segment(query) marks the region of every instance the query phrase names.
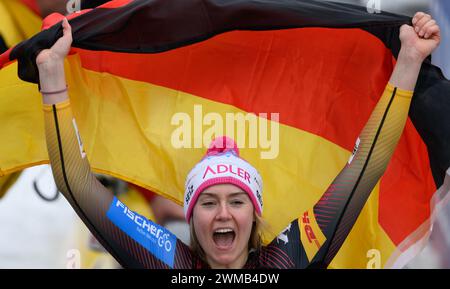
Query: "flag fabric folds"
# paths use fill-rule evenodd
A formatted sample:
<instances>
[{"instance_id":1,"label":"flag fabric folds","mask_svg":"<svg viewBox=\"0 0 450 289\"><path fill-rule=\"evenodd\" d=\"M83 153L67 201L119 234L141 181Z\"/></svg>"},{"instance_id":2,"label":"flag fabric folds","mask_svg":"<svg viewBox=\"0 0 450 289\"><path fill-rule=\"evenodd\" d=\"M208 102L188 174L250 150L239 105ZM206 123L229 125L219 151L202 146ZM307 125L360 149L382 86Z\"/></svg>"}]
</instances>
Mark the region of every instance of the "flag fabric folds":
<instances>
[{"instance_id":1,"label":"flag fabric folds","mask_svg":"<svg viewBox=\"0 0 450 289\"><path fill-rule=\"evenodd\" d=\"M0 42L3 42L3 49L10 47L22 41L31 37L40 30L42 20L37 12L36 7L35 2L31 1L9 0L5 0L0 2Z\"/></svg>"},{"instance_id":2,"label":"flag fabric folds","mask_svg":"<svg viewBox=\"0 0 450 289\"><path fill-rule=\"evenodd\" d=\"M273 159L262 159L260 153L268 147L249 148L249 131L241 155L260 170L264 183L264 217L271 226L263 241L270 241L303 212L312 208L351 155L356 140L389 79L400 48L399 26L410 23L410 18L389 13L371 14L361 7L327 2L279 0L254 1L250 0L209 0L175 1L118 0L69 16L74 38L72 52L65 65L72 105L85 150L95 171L112 175L156 192L182 204L185 177L194 164L199 161L205 150L202 140L212 123L203 123L204 116L213 113L225 120L227 113L279 113L279 120L258 116L259 121L267 121L267 128L279 124L278 153ZM350 234L330 267L341 268L384 266L400 244L430 217L432 195L444 182L445 172L450 166L450 123L448 113L450 106L450 83L428 59L423 65L406 128L386 173L373 191ZM48 29L21 43L0 57L0 138L4 141L0 147L0 175L48 161L44 140L42 106L37 89L38 75L34 60L39 51L50 46L62 35L61 16L53 15L46 19ZM191 148L177 148L173 142L173 134L177 127L173 120L181 112L195 123L188 132ZM379 259L375 264L371 254Z\"/></svg>"},{"instance_id":3,"label":"flag fabric folds","mask_svg":"<svg viewBox=\"0 0 450 289\"><path fill-rule=\"evenodd\" d=\"M38 14L37 7L35 0L26 0L22 1L18 0L5 0L0 3L0 53L2 53L14 45L30 37L39 32L41 26L42 20ZM5 195L7 191L14 183L20 174L20 172L16 172L16 173L0 176L0 198Z\"/></svg>"},{"instance_id":4,"label":"flag fabric folds","mask_svg":"<svg viewBox=\"0 0 450 289\"><path fill-rule=\"evenodd\" d=\"M417 229L411 236L422 236L421 240L415 242L425 246L422 251L421 246L408 246L414 242L414 238L405 239L399 247L410 247L406 250L397 250L401 257L394 253L391 259L396 261L391 265L398 268L405 265L409 268L450 268L450 261L448 257L450 254L450 205L449 201L450 181L450 169L447 173L447 180L439 190L439 192L434 194L431 204L434 208L429 220ZM450 77L450 56L448 52L450 48L450 39L448 36L450 33L450 2L441 0L437 0L430 3L431 16L439 23L443 37L440 47L433 53L433 63L441 67L446 77Z\"/></svg>"}]
</instances>

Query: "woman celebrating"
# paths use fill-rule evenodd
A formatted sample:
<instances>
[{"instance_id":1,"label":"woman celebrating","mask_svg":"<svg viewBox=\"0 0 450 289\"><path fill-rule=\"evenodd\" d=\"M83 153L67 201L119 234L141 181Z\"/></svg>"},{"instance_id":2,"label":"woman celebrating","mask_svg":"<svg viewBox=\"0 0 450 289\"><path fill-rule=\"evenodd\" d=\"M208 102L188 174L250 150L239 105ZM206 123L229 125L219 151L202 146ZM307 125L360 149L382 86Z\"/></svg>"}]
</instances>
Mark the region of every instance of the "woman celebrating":
<instances>
[{"instance_id":1,"label":"woman celebrating","mask_svg":"<svg viewBox=\"0 0 450 289\"><path fill-rule=\"evenodd\" d=\"M239 151L231 139L224 137L214 140L204 158L191 170L186 179L184 203L185 215L191 229L192 245L190 249L166 230L130 210L99 183L91 172L71 110L64 73L64 60L70 48L72 39L71 28L67 20L63 21L64 35L49 49L41 51L36 60L39 69L40 85L44 103L47 146L56 183L65 196L100 242L125 267L148 268L295 268L318 267L326 268L338 251L355 222L371 191L384 172L404 127L422 62L440 44L440 31L434 20L427 14L417 13L413 19L413 26L403 25L400 32L401 48L395 68L383 94L361 134L353 156L324 194L321 200L311 209L292 222L282 234L265 247L260 244L260 228L263 205L262 199L263 183L257 169L240 157ZM321 217L323 211L327 212L328 222ZM317 248L311 251L311 243Z\"/></svg>"}]
</instances>

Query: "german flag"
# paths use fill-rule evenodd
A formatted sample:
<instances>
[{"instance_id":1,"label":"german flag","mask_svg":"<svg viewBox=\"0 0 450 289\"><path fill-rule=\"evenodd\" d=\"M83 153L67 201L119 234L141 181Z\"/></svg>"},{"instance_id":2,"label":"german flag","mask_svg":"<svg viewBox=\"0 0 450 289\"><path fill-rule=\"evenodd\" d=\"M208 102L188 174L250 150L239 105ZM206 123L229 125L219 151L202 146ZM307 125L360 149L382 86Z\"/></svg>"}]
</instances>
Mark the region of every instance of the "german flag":
<instances>
[{"instance_id":1,"label":"german flag","mask_svg":"<svg viewBox=\"0 0 450 289\"><path fill-rule=\"evenodd\" d=\"M41 26L42 20L39 15L39 12L37 4L35 0L6 0L0 2L0 53L4 52L14 45L22 41L31 37L35 34L39 32ZM18 179L20 172L16 172L16 173L0 177L0 198L4 196L4 195L14 182Z\"/></svg>"},{"instance_id":2,"label":"german flag","mask_svg":"<svg viewBox=\"0 0 450 289\"><path fill-rule=\"evenodd\" d=\"M264 241L269 242L289 223L314 206L351 156L355 141L388 82L400 48L399 27L412 21L407 17L388 13L370 14L363 7L327 2L280 0L200 0L182 1L115 0L90 10L68 16L73 32L73 49L65 64L72 107L88 158L94 171L111 175L161 194L182 204L185 176L204 153L202 134L194 131L190 136L192 148L175 148L173 144L173 116L182 113L194 120L209 113L215 113L226 119L226 113L279 113L279 120L268 119L270 127L279 124L279 143L277 157L263 160L261 155L268 147L251 148L247 142L241 149L241 155L259 169L264 181L264 217L271 227ZM446 170L450 167L450 83L428 59L423 65L405 130L386 172L371 194L357 221L330 267L335 268L358 268L391 266L400 253L426 237L424 231L416 231L431 218L433 193L443 184ZM0 75L0 137L3 141L0 147L0 175L48 161L45 145L41 99L37 90L38 77L35 59L40 50L50 47L62 34L61 15L51 15L46 20L47 29L2 55ZM374 264L371 254L379 257Z\"/></svg>"},{"instance_id":3,"label":"german flag","mask_svg":"<svg viewBox=\"0 0 450 289\"><path fill-rule=\"evenodd\" d=\"M37 4L35 0L6 0L0 2L0 51L3 52L8 48L22 41L31 37L35 34L39 32L41 26L42 20L40 16Z\"/></svg>"}]
</instances>

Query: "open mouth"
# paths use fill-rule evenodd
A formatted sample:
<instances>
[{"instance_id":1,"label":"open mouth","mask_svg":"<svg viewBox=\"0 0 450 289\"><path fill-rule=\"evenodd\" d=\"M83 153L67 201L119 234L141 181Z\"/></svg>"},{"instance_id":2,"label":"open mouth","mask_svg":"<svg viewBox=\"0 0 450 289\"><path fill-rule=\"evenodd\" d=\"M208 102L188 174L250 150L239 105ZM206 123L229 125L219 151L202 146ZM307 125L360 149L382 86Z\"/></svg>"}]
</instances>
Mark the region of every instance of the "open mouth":
<instances>
[{"instance_id":1,"label":"open mouth","mask_svg":"<svg viewBox=\"0 0 450 289\"><path fill-rule=\"evenodd\" d=\"M215 230L213 234L213 238L214 242L219 249L229 249L232 245L235 238L235 231L229 228L225 228L223 229L219 229Z\"/></svg>"}]
</instances>

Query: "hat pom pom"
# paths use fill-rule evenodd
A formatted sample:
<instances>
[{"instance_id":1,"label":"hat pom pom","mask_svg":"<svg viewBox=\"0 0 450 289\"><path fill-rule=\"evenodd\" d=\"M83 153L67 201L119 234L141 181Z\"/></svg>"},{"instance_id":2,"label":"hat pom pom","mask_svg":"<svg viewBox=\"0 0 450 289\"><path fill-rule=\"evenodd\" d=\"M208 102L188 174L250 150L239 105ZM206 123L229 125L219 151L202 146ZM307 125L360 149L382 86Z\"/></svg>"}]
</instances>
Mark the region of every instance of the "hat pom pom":
<instances>
[{"instance_id":1,"label":"hat pom pom","mask_svg":"<svg viewBox=\"0 0 450 289\"><path fill-rule=\"evenodd\" d=\"M235 141L232 139L226 136L222 136L215 138L211 143L206 154L207 156L211 156L224 153L230 151L234 152L236 156L239 156L239 150Z\"/></svg>"}]
</instances>

